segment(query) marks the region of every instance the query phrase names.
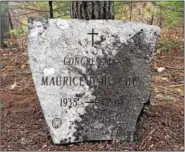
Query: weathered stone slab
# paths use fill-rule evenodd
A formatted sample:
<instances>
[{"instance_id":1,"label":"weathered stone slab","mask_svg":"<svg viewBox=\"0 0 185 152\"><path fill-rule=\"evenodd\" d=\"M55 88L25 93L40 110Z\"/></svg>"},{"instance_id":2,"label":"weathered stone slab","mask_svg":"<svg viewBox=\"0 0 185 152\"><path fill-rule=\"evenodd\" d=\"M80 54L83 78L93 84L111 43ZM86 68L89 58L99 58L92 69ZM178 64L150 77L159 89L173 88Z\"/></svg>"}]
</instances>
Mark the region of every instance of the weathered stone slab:
<instances>
[{"instance_id":1,"label":"weathered stone slab","mask_svg":"<svg viewBox=\"0 0 185 152\"><path fill-rule=\"evenodd\" d=\"M151 92L151 60L154 53L155 44L160 32L159 27L138 23L113 20L92 20L88 21L80 20L62 20L58 19L44 20L30 21L29 26L29 43L28 48L30 65L34 82L42 109L54 144L60 144L73 142L99 140L114 140L112 139L131 141L133 140L133 133L136 129L136 124L144 103L149 100Z\"/></svg>"}]
</instances>

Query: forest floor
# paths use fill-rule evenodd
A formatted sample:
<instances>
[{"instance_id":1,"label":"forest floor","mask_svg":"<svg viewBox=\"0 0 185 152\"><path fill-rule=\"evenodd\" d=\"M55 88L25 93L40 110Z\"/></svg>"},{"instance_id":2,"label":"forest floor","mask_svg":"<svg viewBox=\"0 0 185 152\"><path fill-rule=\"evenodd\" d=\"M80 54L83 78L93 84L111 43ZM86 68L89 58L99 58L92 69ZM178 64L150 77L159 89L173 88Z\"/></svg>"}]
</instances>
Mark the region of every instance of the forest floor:
<instances>
[{"instance_id":1,"label":"forest floor","mask_svg":"<svg viewBox=\"0 0 185 152\"><path fill-rule=\"evenodd\" d=\"M79 150L87 151L91 150L95 151L110 150L165 150L165 151L169 150L184 151L184 51L183 40L176 37L168 43L160 42L160 46L158 46L157 53L153 61L153 76L152 80L153 88L153 94L150 107L145 110L140 121L141 126L138 131L142 134L137 142L128 144L118 141L87 142L75 144L56 146L58 145L53 145L45 123L41 109L32 79L31 73L28 62L28 56L26 47L20 48L17 42L11 41L11 47L9 46L1 51L0 61L1 67L1 84L0 95L1 117L1 150L16 150L14 151L23 150L25 151L30 150L34 151L41 150L47 151L62 150ZM162 73L158 71L163 70ZM178 42L174 40L175 38Z\"/></svg>"}]
</instances>

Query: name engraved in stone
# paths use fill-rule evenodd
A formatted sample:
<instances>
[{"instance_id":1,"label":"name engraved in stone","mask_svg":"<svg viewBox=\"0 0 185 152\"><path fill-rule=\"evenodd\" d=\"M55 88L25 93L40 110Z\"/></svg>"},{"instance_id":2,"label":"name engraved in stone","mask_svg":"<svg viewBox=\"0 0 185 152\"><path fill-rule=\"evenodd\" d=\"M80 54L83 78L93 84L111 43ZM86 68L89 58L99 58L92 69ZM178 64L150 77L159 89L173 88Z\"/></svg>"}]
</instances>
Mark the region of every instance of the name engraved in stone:
<instances>
[{"instance_id":1,"label":"name engraved in stone","mask_svg":"<svg viewBox=\"0 0 185 152\"><path fill-rule=\"evenodd\" d=\"M76 58L69 57L71 58L65 57L64 60L64 65L95 65L96 63L95 58L81 57L74 57Z\"/></svg>"},{"instance_id":2,"label":"name engraved in stone","mask_svg":"<svg viewBox=\"0 0 185 152\"><path fill-rule=\"evenodd\" d=\"M112 84L121 84L119 83L123 82L123 86L132 87L140 86L140 80L139 76L124 76L126 77L122 76L124 77L115 78L108 75L109 76L103 76L98 80L100 80L99 82L100 86L108 86Z\"/></svg>"},{"instance_id":3,"label":"name engraved in stone","mask_svg":"<svg viewBox=\"0 0 185 152\"><path fill-rule=\"evenodd\" d=\"M120 64L124 62L125 61L116 60L118 59L109 58L101 59L101 60L97 58L80 57L64 57L63 61L64 65L111 65Z\"/></svg>"},{"instance_id":4,"label":"name engraved in stone","mask_svg":"<svg viewBox=\"0 0 185 152\"><path fill-rule=\"evenodd\" d=\"M49 86L53 85L54 86L83 86L82 82L84 81L83 79L85 78L81 77L63 77L60 76L56 77L42 77L41 84L42 85Z\"/></svg>"},{"instance_id":5,"label":"name engraved in stone","mask_svg":"<svg viewBox=\"0 0 185 152\"><path fill-rule=\"evenodd\" d=\"M60 76L56 77L45 77L43 76L41 80L41 85L50 86L84 86L83 82L87 82L89 86L94 86L98 84L100 86L108 86L112 84L118 84L122 82L123 82L123 85L129 87L133 87L140 86L140 80L139 76L128 76L116 78L114 78L109 75L105 76L99 76L98 78L92 77L88 77L90 78L86 79L83 77L65 77Z\"/></svg>"}]
</instances>

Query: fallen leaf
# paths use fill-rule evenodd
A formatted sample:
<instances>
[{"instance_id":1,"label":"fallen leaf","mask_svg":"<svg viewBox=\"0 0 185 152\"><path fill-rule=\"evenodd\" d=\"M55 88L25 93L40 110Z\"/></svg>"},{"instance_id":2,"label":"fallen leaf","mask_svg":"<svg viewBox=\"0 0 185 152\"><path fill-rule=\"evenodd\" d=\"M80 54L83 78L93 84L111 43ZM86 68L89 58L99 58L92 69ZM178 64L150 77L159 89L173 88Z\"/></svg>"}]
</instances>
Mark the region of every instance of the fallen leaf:
<instances>
[{"instance_id":1,"label":"fallen leaf","mask_svg":"<svg viewBox=\"0 0 185 152\"><path fill-rule=\"evenodd\" d=\"M156 95L155 99L162 101L173 101L174 99L174 97L170 96L162 96L161 94L157 94L159 95Z\"/></svg>"},{"instance_id":2,"label":"fallen leaf","mask_svg":"<svg viewBox=\"0 0 185 152\"><path fill-rule=\"evenodd\" d=\"M163 100L167 101L171 101L175 99L171 96L165 96L164 95Z\"/></svg>"},{"instance_id":3,"label":"fallen leaf","mask_svg":"<svg viewBox=\"0 0 185 152\"><path fill-rule=\"evenodd\" d=\"M2 55L7 55L8 53L9 52L5 49L1 49L0 52Z\"/></svg>"},{"instance_id":4,"label":"fallen leaf","mask_svg":"<svg viewBox=\"0 0 185 152\"><path fill-rule=\"evenodd\" d=\"M157 67L157 72L161 72L165 70L165 67L159 67L158 69Z\"/></svg>"},{"instance_id":5,"label":"fallen leaf","mask_svg":"<svg viewBox=\"0 0 185 152\"><path fill-rule=\"evenodd\" d=\"M168 81L168 78L159 76L153 76L154 80L159 81Z\"/></svg>"},{"instance_id":6,"label":"fallen leaf","mask_svg":"<svg viewBox=\"0 0 185 152\"><path fill-rule=\"evenodd\" d=\"M162 53L161 52L161 50L159 49L155 52L158 54Z\"/></svg>"},{"instance_id":7,"label":"fallen leaf","mask_svg":"<svg viewBox=\"0 0 185 152\"><path fill-rule=\"evenodd\" d=\"M182 145L181 150L184 150L184 146L183 147Z\"/></svg>"},{"instance_id":8,"label":"fallen leaf","mask_svg":"<svg viewBox=\"0 0 185 152\"><path fill-rule=\"evenodd\" d=\"M162 80L168 81L168 78L164 77L161 77Z\"/></svg>"},{"instance_id":9,"label":"fallen leaf","mask_svg":"<svg viewBox=\"0 0 185 152\"><path fill-rule=\"evenodd\" d=\"M12 85L10 89L14 89L17 85L16 80L13 85Z\"/></svg>"},{"instance_id":10,"label":"fallen leaf","mask_svg":"<svg viewBox=\"0 0 185 152\"><path fill-rule=\"evenodd\" d=\"M23 71L25 67L26 67L24 63L22 66L21 64L21 68Z\"/></svg>"},{"instance_id":11,"label":"fallen leaf","mask_svg":"<svg viewBox=\"0 0 185 152\"><path fill-rule=\"evenodd\" d=\"M157 93L160 92L158 88L155 88L155 92Z\"/></svg>"},{"instance_id":12,"label":"fallen leaf","mask_svg":"<svg viewBox=\"0 0 185 152\"><path fill-rule=\"evenodd\" d=\"M161 94L158 94L154 97L156 98L154 99L161 100L163 96Z\"/></svg>"},{"instance_id":13,"label":"fallen leaf","mask_svg":"<svg viewBox=\"0 0 185 152\"><path fill-rule=\"evenodd\" d=\"M44 144L42 147L42 149L46 148L47 146L47 144Z\"/></svg>"},{"instance_id":14,"label":"fallen leaf","mask_svg":"<svg viewBox=\"0 0 185 152\"><path fill-rule=\"evenodd\" d=\"M184 96L184 91L182 89L178 88L174 89L182 96Z\"/></svg>"}]
</instances>

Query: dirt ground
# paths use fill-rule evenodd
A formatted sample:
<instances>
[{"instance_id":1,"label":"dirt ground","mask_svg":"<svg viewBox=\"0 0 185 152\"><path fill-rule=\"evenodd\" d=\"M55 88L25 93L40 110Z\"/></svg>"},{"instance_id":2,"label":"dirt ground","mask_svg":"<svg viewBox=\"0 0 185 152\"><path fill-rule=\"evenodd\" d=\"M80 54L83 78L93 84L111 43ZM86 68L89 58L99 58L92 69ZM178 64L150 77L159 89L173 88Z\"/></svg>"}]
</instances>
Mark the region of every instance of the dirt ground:
<instances>
[{"instance_id":1,"label":"dirt ground","mask_svg":"<svg viewBox=\"0 0 185 152\"><path fill-rule=\"evenodd\" d=\"M118 150L167 150L184 151L184 60L183 41L178 46L173 46L167 47L161 46L157 49L157 53L154 59L152 68L153 72L153 93L150 107L145 110L140 121L140 126L138 130L140 137L137 142L127 144L119 141L89 142L59 146L53 145L44 120L32 79L28 61L28 55L25 48L20 48L19 45L11 40L11 45L0 51L1 77L0 101L1 111L1 150L26 150L24 151L31 150L45 150L43 151L52 150L82 150L87 151L92 150L96 151L109 150L113 151ZM162 72L157 72L162 69Z\"/></svg>"}]
</instances>

